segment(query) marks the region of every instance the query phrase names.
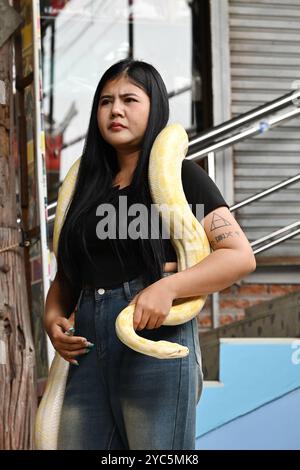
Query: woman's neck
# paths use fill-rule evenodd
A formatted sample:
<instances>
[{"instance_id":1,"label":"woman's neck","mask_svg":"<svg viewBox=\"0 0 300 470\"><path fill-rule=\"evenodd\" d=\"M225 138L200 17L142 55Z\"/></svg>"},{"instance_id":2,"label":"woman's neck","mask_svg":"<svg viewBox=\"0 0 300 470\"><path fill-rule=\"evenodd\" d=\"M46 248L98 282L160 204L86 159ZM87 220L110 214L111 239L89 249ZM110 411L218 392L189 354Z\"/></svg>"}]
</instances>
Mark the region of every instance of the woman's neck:
<instances>
[{"instance_id":1,"label":"woman's neck","mask_svg":"<svg viewBox=\"0 0 300 470\"><path fill-rule=\"evenodd\" d=\"M122 187L127 186L131 183L132 179L138 160L139 155L138 152L134 152L130 154L123 154L118 153L119 170L115 177L113 181L113 185L119 185Z\"/></svg>"},{"instance_id":2,"label":"woman's neck","mask_svg":"<svg viewBox=\"0 0 300 470\"><path fill-rule=\"evenodd\" d=\"M131 172L127 172L120 170L115 176L113 180L113 186L117 186L124 187L130 185L131 181L132 181L133 171Z\"/></svg>"}]
</instances>

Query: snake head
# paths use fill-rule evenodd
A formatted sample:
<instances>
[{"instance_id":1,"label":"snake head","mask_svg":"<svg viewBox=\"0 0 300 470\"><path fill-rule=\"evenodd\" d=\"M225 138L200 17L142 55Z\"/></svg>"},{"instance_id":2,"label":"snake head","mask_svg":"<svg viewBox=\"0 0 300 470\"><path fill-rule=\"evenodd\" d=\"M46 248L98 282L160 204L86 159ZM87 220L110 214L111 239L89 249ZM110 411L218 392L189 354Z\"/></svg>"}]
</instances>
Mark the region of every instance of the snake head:
<instances>
[{"instance_id":1,"label":"snake head","mask_svg":"<svg viewBox=\"0 0 300 470\"><path fill-rule=\"evenodd\" d=\"M160 358L168 359L177 358L181 358L186 357L189 353L189 349L185 346L175 343L161 340L156 343L159 347L160 353Z\"/></svg>"}]
</instances>

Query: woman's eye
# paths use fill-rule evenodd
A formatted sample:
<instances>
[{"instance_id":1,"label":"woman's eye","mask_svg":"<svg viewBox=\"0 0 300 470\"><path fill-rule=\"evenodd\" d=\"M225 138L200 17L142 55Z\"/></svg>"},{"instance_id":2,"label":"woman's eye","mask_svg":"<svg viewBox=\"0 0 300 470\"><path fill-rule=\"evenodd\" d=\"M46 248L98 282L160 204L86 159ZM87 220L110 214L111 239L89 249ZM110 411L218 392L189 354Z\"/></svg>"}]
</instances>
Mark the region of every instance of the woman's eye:
<instances>
[{"instance_id":1,"label":"woman's eye","mask_svg":"<svg viewBox=\"0 0 300 470\"><path fill-rule=\"evenodd\" d=\"M105 100L100 101L100 105L105 105L109 103L111 101L107 99L103 99ZM127 98L126 97L125 102L136 101L135 99L131 98Z\"/></svg>"}]
</instances>

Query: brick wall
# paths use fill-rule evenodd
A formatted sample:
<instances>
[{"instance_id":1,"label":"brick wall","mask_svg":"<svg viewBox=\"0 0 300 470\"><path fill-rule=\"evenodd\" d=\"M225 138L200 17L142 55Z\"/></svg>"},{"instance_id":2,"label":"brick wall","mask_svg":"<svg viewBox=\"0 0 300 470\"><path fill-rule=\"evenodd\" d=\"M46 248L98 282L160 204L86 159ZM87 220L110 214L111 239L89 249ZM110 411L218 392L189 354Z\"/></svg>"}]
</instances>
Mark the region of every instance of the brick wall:
<instances>
[{"instance_id":1,"label":"brick wall","mask_svg":"<svg viewBox=\"0 0 300 470\"><path fill-rule=\"evenodd\" d=\"M244 284L240 286L234 285L224 290L219 293L220 305L220 317L219 321L220 325L224 325L240 319L244 318L245 314L245 308L258 304L264 301L268 300L288 294L292 292L300 291L300 284ZM203 330L211 328L211 315L210 310L211 300L211 296L209 296L204 307L200 313L198 319L200 329Z\"/></svg>"}]
</instances>

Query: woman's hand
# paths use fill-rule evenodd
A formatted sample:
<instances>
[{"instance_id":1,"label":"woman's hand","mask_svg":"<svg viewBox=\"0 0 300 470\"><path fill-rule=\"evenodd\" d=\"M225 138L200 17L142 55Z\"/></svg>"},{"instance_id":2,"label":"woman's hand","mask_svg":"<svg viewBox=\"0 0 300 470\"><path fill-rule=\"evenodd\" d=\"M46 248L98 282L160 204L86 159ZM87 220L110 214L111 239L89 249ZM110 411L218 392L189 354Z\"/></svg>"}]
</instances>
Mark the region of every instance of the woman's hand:
<instances>
[{"instance_id":1,"label":"woman's hand","mask_svg":"<svg viewBox=\"0 0 300 470\"><path fill-rule=\"evenodd\" d=\"M64 317L58 316L53 320L45 326L46 330L55 349L65 360L73 364L79 365L77 361L73 358L79 355L88 353L93 344L88 342L86 338L81 337L77 336L72 336L74 332L74 313L68 319Z\"/></svg>"},{"instance_id":2,"label":"woman's hand","mask_svg":"<svg viewBox=\"0 0 300 470\"><path fill-rule=\"evenodd\" d=\"M133 320L133 325L135 330L150 329L154 329L160 327L169 313L174 297L172 290L168 287L167 278L163 278L139 292L132 300L129 305L135 304L135 308Z\"/></svg>"}]
</instances>

